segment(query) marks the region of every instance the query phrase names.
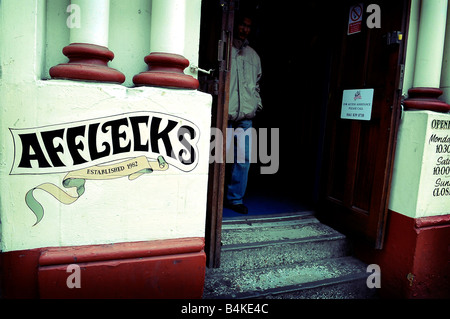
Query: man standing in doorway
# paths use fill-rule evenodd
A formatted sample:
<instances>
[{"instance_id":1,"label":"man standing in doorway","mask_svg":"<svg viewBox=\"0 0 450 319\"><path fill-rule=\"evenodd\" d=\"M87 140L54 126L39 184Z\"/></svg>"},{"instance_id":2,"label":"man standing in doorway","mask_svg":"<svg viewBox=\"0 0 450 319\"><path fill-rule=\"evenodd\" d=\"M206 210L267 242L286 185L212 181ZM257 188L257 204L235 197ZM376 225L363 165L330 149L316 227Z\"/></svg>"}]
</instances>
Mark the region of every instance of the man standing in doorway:
<instances>
[{"instance_id":1,"label":"man standing in doorway","mask_svg":"<svg viewBox=\"0 0 450 319\"><path fill-rule=\"evenodd\" d=\"M251 134L252 120L258 111L262 109L259 82L262 72L260 58L254 49L249 46L248 37L250 33L252 25L252 19L247 15L243 15L237 19L237 27L233 41L230 77L229 110L227 140L227 154L234 150L233 154L234 158L231 168L230 175L225 188L225 207L229 208L239 213L244 214L248 213L247 207L243 204L243 200L246 190L251 158L251 154L252 132ZM233 150L230 149L233 144Z\"/></svg>"}]
</instances>

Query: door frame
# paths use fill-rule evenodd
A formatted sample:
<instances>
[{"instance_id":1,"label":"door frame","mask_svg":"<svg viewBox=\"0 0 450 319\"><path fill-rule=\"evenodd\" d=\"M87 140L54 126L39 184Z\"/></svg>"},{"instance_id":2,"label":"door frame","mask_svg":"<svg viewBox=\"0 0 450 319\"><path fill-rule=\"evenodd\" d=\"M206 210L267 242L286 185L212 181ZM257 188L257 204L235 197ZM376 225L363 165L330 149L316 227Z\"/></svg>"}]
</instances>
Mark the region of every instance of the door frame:
<instances>
[{"instance_id":1,"label":"door frame","mask_svg":"<svg viewBox=\"0 0 450 319\"><path fill-rule=\"evenodd\" d=\"M377 237L373 247L376 249L381 250L383 247L385 239L390 195L395 157L395 153L397 144L397 137L403 109L402 108L403 98L402 94L403 90L404 76L404 69L406 61L406 55L411 7L411 0L403 0L402 30L403 36L402 43L400 44L398 62L397 61L398 68L397 77L395 81L396 88L395 98L395 102L393 102L393 128L390 132L390 142L388 150L388 155L387 177L385 180L385 189L382 200L383 204L382 211L382 216L377 226Z\"/></svg>"},{"instance_id":2,"label":"door frame","mask_svg":"<svg viewBox=\"0 0 450 319\"><path fill-rule=\"evenodd\" d=\"M210 164L208 184L208 196L205 237L205 250L207 258L207 268L220 268L223 202L225 173L225 163L214 163ZM226 131L228 119L229 66L230 60L228 55L231 51L231 40L233 36L235 4L239 2L238 0L219 0L223 9L222 16L221 49L224 54L220 61L219 84L217 107L213 110L213 114L211 126L221 129L223 134L222 158L226 158ZM381 249L383 245L389 200L389 198L398 129L401 114L402 84L399 74L396 80L396 99L394 103L393 128L390 132L388 155L387 178L385 179L383 200L383 216L378 226L381 231L375 244L376 248ZM399 55L400 64L404 64L406 53L407 34L409 23L411 0L404 0L402 24L403 28L403 39ZM315 189L319 189L326 179L323 175L324 170L322 158L324 150L320 151L322 164L318 168ZM330 93L328 90L328 96L323 116L323 135L326 131L328 107ZM317 205L320 209L322 199L317 198ZM330 71L337 67L330 61ZM327 80L332 81L331 74Z\"/></svg>"},{"instance_id":3,"label":"door frame","mask_svg":"<svg viewBox=\"0 0 450 319\"><path fill-rule=\"evenodd\" d=\"M222 16L221 33L218 45L219 76L217 106L213 113L211 126L220 129L222 133L222 140L215 140L222 145L216 145L215 150L222 150L222 159L226 159L226 134L228 122L228 111L231 63L231 53L234 24L235 0L220 0L220 4L222 8ZM225 162L220 163L215 161L210 163L208 183L207 210L205 236L205 248L207 259L207 266L210 268L216 268L220 267L221 241L223 210L224 183L225 181Z\"/></svg>"}]
</instances>

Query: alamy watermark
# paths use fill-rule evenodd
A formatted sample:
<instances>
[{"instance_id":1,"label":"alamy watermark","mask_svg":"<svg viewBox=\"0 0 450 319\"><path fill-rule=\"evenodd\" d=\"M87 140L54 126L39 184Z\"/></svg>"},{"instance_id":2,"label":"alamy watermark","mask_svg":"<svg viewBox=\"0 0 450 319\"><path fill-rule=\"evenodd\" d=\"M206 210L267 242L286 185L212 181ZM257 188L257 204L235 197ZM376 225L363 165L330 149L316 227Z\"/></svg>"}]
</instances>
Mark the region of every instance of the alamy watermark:
<instances>
[{"instance_id":1,"label":"alamy watermark","mask_svg":"<svg viewBox=\"0 0 450 319\"><path fill-rule=\"evenodd\" d=\"M366 272L371 274L367 277L366 283L367 287L372 289L373 288L381 288L381 270L379 265L375 264L369 264L367 268Z\"/></svg>"},{"instance_id":2,"label":"alamy watermark","mask_svg":"<svg viewBox=\"0 0 450 319\"><path fill-rule=\"evenodd\" d=\"M226 135L218 128L211 128L210 155L209 163L257 163L264 164L260 168L260 174L276 174L279 168L279 136L280 132L279 128L258 128L251 127L247 129L239 128L226 128ZM225 136L226 136L226 151L223 148Z\"/></svg>"},{"instance_id":3,"label":"alamy watermark","mask_svg":"<svg viewBox=\"0 0 450 319\"><path fill-rule=\"evenodd\" d=\"M71 4L67 6L66 12L70 13L66 21L66 24L69 29L76 28L81 28L81 9L79 5L75 4Z\"/></svg>"},{"instance_id":4,"label":"alamy watermark","mask_svg":"<svg viewBox=\"0 0 450 319\"><path fill-rule=\"evenodd\" d=\"M67 266L66 271L67 273L71 273L66 280L66 284L69 289L77 288L81 288L81 270L79 265L75 264L71 264Z\"/></svg>"}]
</instances>

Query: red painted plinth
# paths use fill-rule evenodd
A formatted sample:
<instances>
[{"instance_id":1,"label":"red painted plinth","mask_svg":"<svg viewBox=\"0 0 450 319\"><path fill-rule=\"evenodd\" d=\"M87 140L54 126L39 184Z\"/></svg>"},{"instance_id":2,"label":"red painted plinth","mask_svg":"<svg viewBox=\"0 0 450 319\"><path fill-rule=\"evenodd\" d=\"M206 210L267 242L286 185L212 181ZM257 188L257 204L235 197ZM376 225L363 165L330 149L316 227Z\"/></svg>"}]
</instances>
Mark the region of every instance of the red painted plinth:
<instances>
[{"instance_id":1,"label":"red painted plinth","mask_svg":"<svg viewBox=\"0 0 450 319\"><path fill-rule=\"evenodd\" d=\"M450 111L450 105L442 101L438 100L438 96L442 95L443 91L437 88L418 87L420 88L412 88L408 90L409 98L403 102L404 106L409 109L428 110L439 112L446 112Z\"/></svg>"},{"instance_id":2,"label":"red painted plinth","mask_svg":"<svg viewBox=\"0 0 450 319\"><path fill-rule=\"evenodd\" d=\"M379 264L381 272L381 283L380 296L384 298L433 299L450 299L450 215L415 218L408 217L393 211L389 211L388 228L383 250L373 250L356 242L355 252L357 257L369 264Z\"/></svg>"},{"instance_id":3,"label":"red painted plinth","mask_svg":"<svg viewBox=\"0 0 450 319\"><path fill-rule=\"evenodd\" d=\"M158 240L152 241L66 247L53 247L9 252L0 254L0 268L1 298L102 298L114 299L119 298L178 299L197 299L202 297L205 275L206 259L203 238L182 238L178 239ZM74 265L78 269L80 287L68 286L67 282L76 283L76 279L68 277L76 274L74 268L67 268Z\"/></svg>"},{"instance_id":4,"label":"red painted plinth","mask_svg":"<svg viewBox=\"0 0 450 319\"><path fill-rule=\"evenodd\" d=\"M115 69L108 67L108 62L114 58L114 53L107 48L102 46L92 44L80 43L73 43L63 48L63 54L69 58L69 62L52 67L49 71L51 77L57 79L64 79L90 81L94 81L118 83L122 83L126 80L124 74Z\"/></svg>"},{"instance_id":5,"label":"red painted plinth","mask_svg":"<svg viewBox=\"0 0 450 319\"><path fill-rule=\"evenodd\" d=\"M133 77L134 84L138 86L156 86L172 88L197 89L199 86L198 80L189 75L184 74L184 69L189 66L189 61L181 55L168 53L153 52L144 58L145 63L148 65L148 71L143 72Z\"/></svg>"}]
</instances>

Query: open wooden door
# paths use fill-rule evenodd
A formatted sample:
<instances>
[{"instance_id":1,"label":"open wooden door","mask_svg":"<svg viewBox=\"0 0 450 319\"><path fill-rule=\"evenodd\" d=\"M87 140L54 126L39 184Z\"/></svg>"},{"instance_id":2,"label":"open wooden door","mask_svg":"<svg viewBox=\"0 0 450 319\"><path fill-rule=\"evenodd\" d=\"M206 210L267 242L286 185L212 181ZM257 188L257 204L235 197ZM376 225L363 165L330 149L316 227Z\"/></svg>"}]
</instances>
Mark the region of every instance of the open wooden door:
<instances>
[{"instance_id":1,"label":"open wooden door","mask_svg":"<svg viewBox=\"0 0 450 319\"><path fill-rule=\"evenodd\" d=\"M369 241L377 248L382 249L388 204L397 130L401 109L401 90L409 5L408 0L382 1L366 1L342 2L336 14L336 26L338 30L331 76L322 174L322 187L319 214L319 218L349 235L354 234ZM350 119L343 119L341 113L344 91L349 90L360 90L361 96L371 92L366 89L373 89L372 109L369 120L361 120L356 116ZM379 8L379 26L372 24L377 17L372 15L373 11L366 12L370 4L377 4ZM351 22L351 13L356 21L362 15L360 31L356 25L348 35L348 27ZM362 97L354 94L355 101ZM362 4L362 8L356 8L357 4Z\"/></svg>"},{"instance_id":2,"label":"open wooden door","mask_svg":"<svg viewBox=\"0 0 450 319\"><path fill-rule=\"evenodd\" d=\"M213 105L211 127L217 128L221 130L223 135L223 139L214 141L217 143L222 143L222 145L216 145L215 150L223 150L222 158L225 158L226 146L226 133L228 114L228 99L230 76L231 50L233 35L235 0L219 0L209 1L203 1L202 12L202 19L206 19L206 21L202 21L202 25L207 27L202 31L201 40L201 52L199 62L200 66L207 65L216 70L213 77L209 76L204 77L204 81L200 80L201 85L205 91L213 95ZM214 162L210 164L208 188L207 216L206 221L205 246L205 250L207 257L207 266L216 268L220 266L221 236L222 222L223 200L225 173L225 163ZM221 21L220 25L216 24Z\"/></svg>"}]
</instances>

